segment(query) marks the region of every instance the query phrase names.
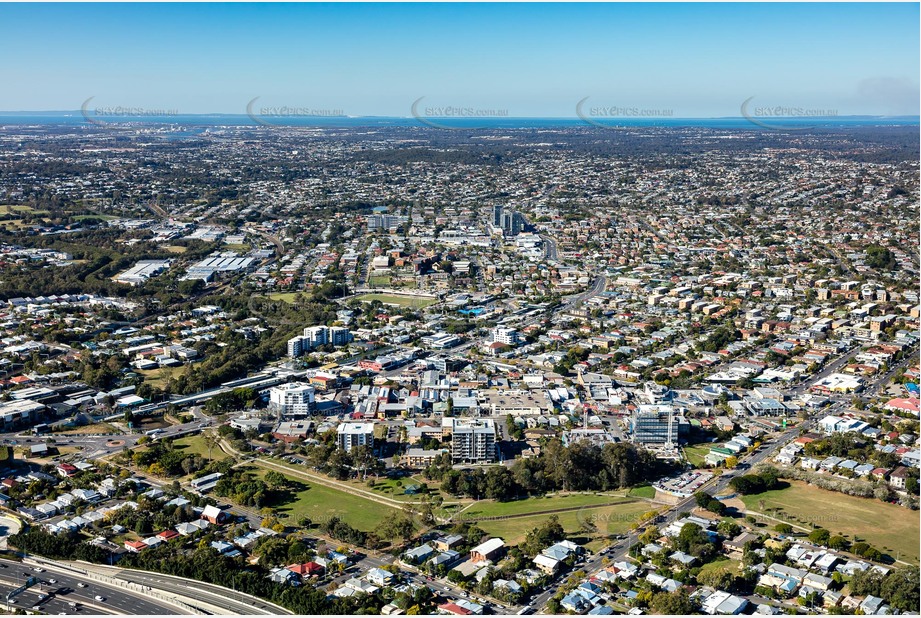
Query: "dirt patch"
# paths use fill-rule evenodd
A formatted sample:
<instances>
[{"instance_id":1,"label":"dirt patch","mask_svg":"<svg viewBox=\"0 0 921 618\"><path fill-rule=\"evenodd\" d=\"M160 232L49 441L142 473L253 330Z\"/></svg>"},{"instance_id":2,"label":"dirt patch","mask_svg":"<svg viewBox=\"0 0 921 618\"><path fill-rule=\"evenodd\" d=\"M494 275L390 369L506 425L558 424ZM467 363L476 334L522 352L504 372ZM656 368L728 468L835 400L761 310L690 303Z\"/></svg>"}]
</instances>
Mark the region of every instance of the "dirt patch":
<instances>
[{"instance_id":1,"label":"dirt patch","mask_svg":"<svg viewBox=\"0 0 921 618\"><path fill-rule=\"evenodd\" d=\"M738 512L743 513L746 511L746 507L743 501L737 497L727 499L722 501L726 506L731 508L735 508Z\"/></svg>"}]
</instances>

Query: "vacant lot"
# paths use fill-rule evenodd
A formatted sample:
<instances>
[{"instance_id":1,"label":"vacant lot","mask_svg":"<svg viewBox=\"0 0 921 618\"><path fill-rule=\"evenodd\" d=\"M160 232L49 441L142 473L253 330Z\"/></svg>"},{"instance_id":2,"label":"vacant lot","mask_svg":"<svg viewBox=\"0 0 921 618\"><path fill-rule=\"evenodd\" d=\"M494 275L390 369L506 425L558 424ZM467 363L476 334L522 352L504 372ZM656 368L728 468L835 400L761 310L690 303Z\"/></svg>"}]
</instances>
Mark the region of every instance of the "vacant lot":
<instances>
[{"instance_id":1,"label":"vacant lot","mask_svg":"<svg viewBox=\"0 0 921 618\"><path fill-rule=\"evenodd\" d=\"M108 423L95 423L95 424L70 427L55 432L52 436L92 435L107 434L115 434L120 433L116 427Z\"/></svg>"},{"instance_id":2,"label":"vacant lot","mask_svg":"<svg viewBox=\"0 0 921 618\"><path fill-rule=\"evenodd\" d=\"M918 513L902 507L885 503L875 499L854 497L808 485L794 480L788 488L742 497L747 509L759 512L800 525L810 522L827 529L833 534L841 534L852 540L858 538L869 543L884 552L908 562L919 563L919 522Z\"/></svg>"},{"instance_id":3,"label":"vacant lot","mask_svg":"<svg viewBox=\"0 0 921 618\"><path fill-rule=\"evenodd\" d=\"M315 483L311 483L286 475L285 476L299 488L287 502L272 506L280 513L289 516L285 523L289 525L295 525L299 517L308 516L313 522L320 523L334 516L363 531L370 531L377 527L384 519L396 516L398 511L385 505ZM254 472L261 477L268 471L264 469L259 469Z\"/></svg>"},{"instance_id":4,"label":"vacant lot","mask_svg":"<svg viewBox=\"0 0 921 618\"><path fill-rule=\"evenodd\" d=\"M406 295L402 295L379 293L370 293L356 297L359 301L369 302L375 300L382 302L383 304L396 305L403 307L422 308L435 304L438 300L432 298Z\"/></svg>"},{"instance_id":5,"label":"vacant lot","mask_svg":"<svg viewBox=\"0 0 921 618\"><path fill-rule=\"evenodd\" d=\"M655 497L656 490L650 485L643 485L645 486L634 487L629 490L627 495L630 497L651 499Z\"/></svg>"},{"instance_id":6,"label":"vacant lot","mask_svg":"<svg viewBox=\"0 0 921 618\"><path fill-rule=\"evenodd\" d=\"M196 454L200 456L205 460L209 459L209 452L203 434L198 434L181 438L174 441L174 448L180 450L185 454ZM211 457L215 460L222 460L230 457L218 446L214 446L211 451Z\"/></svg>"},{"instance_id":7,"label":"vacant lot","mask_svg":"<svg viewBox=\"0 0 921 618\"><path fill-rule=\"evenodd\" d=\"M152 386L161 388L165 386L167 381L170 377L177 378L183 371L188 371L187 366L194 367L201 364L202 361L196 361L189 364L176 367L160 367L156 369L142 370L135 370L144 378L144 382L148 383Z\"/></svg>"},{"instance_id":8,"label":"vacant lot","mask_svg":"<svg viewBox=\"0 0 921 618\"><path fill-rule=\"evenodd\" d=\"M705 461L705 457L709 454L710 450L713 445L710 443L700 443L702 444L689 445L684 447L684 451L688 461L692 466L697 467L704 465Z\"/></svg>"},{"instance_id":9,"label":"vacant lot","mask_svg":"<svg viewBox=\"0 0 921 618\"><path fill-rule=\"evenodd\" d=\"M729 559L724 556L720 556L715 560L702 566L700 570L701 573L706 573L712 571L727 570L735 574L739 574L741 571L741 563L738 561Z\"/></svg>"}]
</instances>

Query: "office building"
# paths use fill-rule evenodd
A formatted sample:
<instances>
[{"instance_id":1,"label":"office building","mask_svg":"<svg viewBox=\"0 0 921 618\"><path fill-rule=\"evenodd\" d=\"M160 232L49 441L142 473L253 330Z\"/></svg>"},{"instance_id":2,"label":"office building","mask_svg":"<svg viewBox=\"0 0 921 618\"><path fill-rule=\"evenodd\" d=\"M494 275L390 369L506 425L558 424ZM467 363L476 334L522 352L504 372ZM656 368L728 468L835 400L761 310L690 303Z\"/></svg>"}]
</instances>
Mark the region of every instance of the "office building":
<instances>
[{"instance_id":1,"label":"office building","mask_svg":"<svg viewBox=\"0 0 921 618\"><path fill-rule=\"evenodd\" d=\"M640 405L632 415L630 423L630 435L634 443L638 444L656 446L676 446L678 441L679 422L674 408L669 405Z\"/></svg>"}]
</instances>

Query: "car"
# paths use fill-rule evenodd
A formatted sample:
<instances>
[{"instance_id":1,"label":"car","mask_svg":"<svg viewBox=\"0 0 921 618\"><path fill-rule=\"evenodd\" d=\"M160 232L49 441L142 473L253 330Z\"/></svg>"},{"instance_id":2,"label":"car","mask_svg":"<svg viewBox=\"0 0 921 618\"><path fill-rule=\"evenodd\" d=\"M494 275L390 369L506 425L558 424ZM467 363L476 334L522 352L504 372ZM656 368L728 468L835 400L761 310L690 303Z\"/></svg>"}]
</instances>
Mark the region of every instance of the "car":
<instances>
[{"instance_id":1,"label":"car","mask_svg":"<svg viewBox=\"0 0 921 618\"><path fill-rule=\"evenodd\" d=\"M41 610L41 606L36 604L37 605L32 606L31 609L33 611L39 611Z\"/></svg>"},{"instance_id":2,"label":"car","mask_svg":"<svg viewBox=\"0 0 921 618\"><path fill-rule=\"evenodd\" d=\"M56 584L57 582L57 580L53 578L49 578L51 579L48 579L48 584Z\"/></svg>"},{"instance_id":3,"label":"car","mask_svg":"<svg viewBox=\"0 0 921 618\"><path fill-rule=\"evenodd\" d=\"M77 603L75 602L69 602L68 604L71 608L75 608L77 607Z\"/></svg>"},{"instance_id":4,"label":"car","mask_svg":"<svg viewBox=\"0 0 921 618\"><path fill-rule=\"evenodd\" d=\"M82 582L78 582L78 587L82 588L86 588L87 586L87 584Z\"/></svg>"},{"instance_id":5,"label":"car","mask_svg":"<svg viewBox=\"0 0 921 618\"><path fill-rule=\"evenodd\" d=\"M99 602L104 602L106 598L100 595L96 595L94 598L95 600Z\"/></svg>"},{"instance_id":6,"label":"car","mask_svg":"<svg viewBox=\"0 0 921 618\"><path fill-rule=\"evenodd\" d=\"M40 573L44 572L46 570L40 567L35 567L34 566L33 571Z\"/></svg>"}]
</instances>

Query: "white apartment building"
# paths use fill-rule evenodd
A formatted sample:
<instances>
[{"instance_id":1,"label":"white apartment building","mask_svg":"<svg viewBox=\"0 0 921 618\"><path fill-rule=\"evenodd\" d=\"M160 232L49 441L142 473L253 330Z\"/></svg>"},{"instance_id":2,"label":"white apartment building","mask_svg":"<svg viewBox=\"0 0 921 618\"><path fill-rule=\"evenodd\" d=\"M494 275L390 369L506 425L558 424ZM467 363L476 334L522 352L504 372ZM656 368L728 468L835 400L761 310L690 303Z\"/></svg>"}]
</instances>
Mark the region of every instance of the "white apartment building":
<instances>
[{"instance_id":1,"label":"white apartment building","mask_svg":"<svg viewBox=\"0 0 921 618\"><path fill-rule=\"evenodd\" d=\"M479 419L457 418L454 422L452 433L452 460L456 463L490 463L495 462L497 457L495 422L491 419Z\"/></svg>"},{"instance_id":2,"label":"white apartment building","mask_svg":"<svg viewBox=\"0 0 921 618\"><path fill-rule=\"evenodd\" d=\"M364 446L373 447L374 439L374 423L360 423L352 422L350 423L342 423L337 428L337 440L339 448L349 452L353 448L360 446Z\"/></svg>"},{"instance_id":3,"label":"white apartment building","mask_svg":"<svg viewBox=\"0 0 921 618\"><path fill-rule=\"evenodd\" d=\"M300 382L293 382L272 387L269 392L269 408L277 412L284 418L300 417L312 415L316 408L314 387Z\"/></svg>"},{"instance_id":4,"label":"white apartment building","mask_svg":"<svg viewBox=\"0 0 921 618\"><path fill-rule=\"evenodd\" d=\"M504 327L497 327L491 330L492 342L495 343L500 343L512 346L518 345L521 341L521 337L516 329Z\"/></svg>"}]
</instances>

